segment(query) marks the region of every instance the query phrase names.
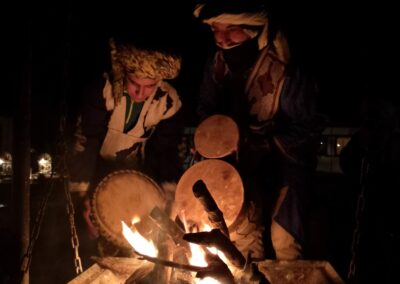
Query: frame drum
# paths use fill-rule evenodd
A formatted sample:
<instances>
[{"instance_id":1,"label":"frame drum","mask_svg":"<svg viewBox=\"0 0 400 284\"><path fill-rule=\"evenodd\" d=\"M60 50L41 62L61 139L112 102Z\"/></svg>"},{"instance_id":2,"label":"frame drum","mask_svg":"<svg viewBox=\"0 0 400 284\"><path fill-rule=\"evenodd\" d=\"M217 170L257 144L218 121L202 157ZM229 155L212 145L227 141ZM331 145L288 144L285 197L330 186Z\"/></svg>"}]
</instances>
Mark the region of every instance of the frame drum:
<instances>
[{"instance_id":1,"label":"frame drum","mask_svg":"<svg viewBox=\"0 0 400 284\"><path fill-rule=\"evenodd\" d=\"M100 235L115 245L122 248L132 248L126 240L122 233L122 226L121 221L124 221L130 227L133 218L138 217L142 220L146 218L153 208L157 206L163 209L165 204L164 193L160 186L147 176L139 172L132 170L123 170L114 172L105 177L96 188L92 201L92 218L99 231Z\"/></svg>"},{"instance_id":2,"label":"frame drum","mask_svg":"<svg viewBox=\"0 0 400 284\"><path fill-rule=\"evenodd\" d=\"M195 149L202 157L214 159L225 157L238 151L239 139L239 129L234 120L227 116L223 115L213 115L202 121L196 129L194 135L194 141Z\"/></svg>"},{"instance_id":3,"label":"frame drum","mask_svg":"<svg viewBox=\"0 0 400 284\"><path fill-rule=\"evenodd\" d=\"M222 212L228 229L232 229L238 221L244 206L244 189L242 181L239 174L234 167L227 162L215 159L201 160L185 171L178 183L175 195L175 201L173 213L173 217L178 216L189 225L196 224L201 231L201 224L210 224L207 213L198 199L194 195L192 190L194 183L201 179L205 184L216 203L218 207Z\"/></svg>"}]
</instances>

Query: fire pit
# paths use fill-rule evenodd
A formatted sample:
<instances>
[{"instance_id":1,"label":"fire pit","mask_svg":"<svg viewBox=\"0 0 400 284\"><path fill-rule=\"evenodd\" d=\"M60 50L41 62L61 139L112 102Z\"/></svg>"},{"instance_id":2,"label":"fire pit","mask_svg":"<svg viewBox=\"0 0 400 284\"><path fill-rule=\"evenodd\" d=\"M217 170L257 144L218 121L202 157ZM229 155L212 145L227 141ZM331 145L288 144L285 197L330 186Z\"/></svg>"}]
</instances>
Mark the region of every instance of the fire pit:
<instances>
[{"instance_id":1,"label":"fire pit","mask_svg":"<svg viewBox=\"0 0 400 284\"><path fill-rule=\"evenodd\" d=\"M185 174L178 185L173 204L168 204L162 189L149 178L137 172L129 171L121 171L108 176L97 188L93 202L94 221L99 227L101 235L115 245L130 251L129 257L116 257L112 256L94 257L96 264L68 283L70 284L97 283L164 283L168 284L221 283L227 284L238 283L343 283L329 263L322 261L277 261L267 260L258 262L249 255L244 255L245 250L238 248L230 238L231 229L238 225L243 211L243 187L239 177L226 162L215 160L201 161ZM115 204L125 204L125 206L115 206Z\"/></svg>"},{"instance_id":2,"label":"fire pit","mask_svg":"<svg viewBox=\"0 0 400 284\"><path fill-rule=\"evenodd\" d=\"M328 261L309 261L305 260L291 261L284 261L266 260L257 263L258 268L272 284L318 284L322 283L327 284L342 284L344 282L332 267ZM97 259L98 263L92 266L67 284L94 284L99 283L124 284L132 274L149 272L154 266L152 263L134 258L119 258L112 257L108 258L101 258ZM177 283L192 283L187 281L191 280L194 281L188 273L182 273L179 278L172 279L168 284ZM187 275L186 279L182 279L183 275Z\"/></svg>"}]
</instances>

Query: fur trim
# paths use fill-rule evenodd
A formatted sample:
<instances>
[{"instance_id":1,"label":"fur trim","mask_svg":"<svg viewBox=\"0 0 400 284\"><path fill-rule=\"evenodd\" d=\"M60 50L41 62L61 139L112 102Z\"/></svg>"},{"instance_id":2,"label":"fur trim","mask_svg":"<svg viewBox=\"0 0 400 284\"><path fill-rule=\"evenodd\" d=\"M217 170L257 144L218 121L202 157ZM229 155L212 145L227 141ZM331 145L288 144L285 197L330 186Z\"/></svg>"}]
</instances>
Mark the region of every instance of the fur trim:
<instances>
[{"instance_id":1,"label":"fur trim","mask_svg":"<svg viewBox=\"0 0 400 284\"><path fill-rule=\"evenodd\" d=\"M115 103L113 95L113 88L111 82L110 84L108 73L107 75L105 72L104 77L106 80L105 87L104 85L103 92L103 98L104 98L107 111L110 111L114 109L115 105Z\"/></svg>"},{"instance_id":2,"label":"fur trim","mask_svg":"<svg viewBox=\"0 0 400 284\"><path fill-rule=\"evenodd\" d=\"M112 73L112 87L114 98L116 103L119 103L123 94L124 88L124 77L126 73L132 73L141 78L149 78L158 80L167 79L172 79L178 76L181 66L181 57L172 55L158 51L153 51L140 49L131 44L117 44L112 37L109 41L111 50L110 55L111 55Z\"/></svg>"}]
</instances>

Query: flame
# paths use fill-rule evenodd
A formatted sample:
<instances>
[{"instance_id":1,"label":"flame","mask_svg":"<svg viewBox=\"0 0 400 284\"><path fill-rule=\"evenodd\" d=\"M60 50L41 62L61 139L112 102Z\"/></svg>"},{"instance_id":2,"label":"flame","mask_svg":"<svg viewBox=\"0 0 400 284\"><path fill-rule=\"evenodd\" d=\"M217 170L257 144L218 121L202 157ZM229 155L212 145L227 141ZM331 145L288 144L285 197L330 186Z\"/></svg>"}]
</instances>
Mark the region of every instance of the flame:
<instances>
[{"instance_id":1,"label":"flame","mask_svg":"<svg viewBox=\"0 0 400 284\"><path fill-rule=\"evenodd\" d=\"M121 221L122 225L122 232L124 236L132 247L139 253L145 255L153 257L157 256L158 252L154 244L151 240L149 241L147 240L135 229L134 224L141 220L139 218L138 221L133 223L131 227L131 228L126 225L125 222Z\"/></svg>"},{"instance_id":2,"label":"flame","mask_svg":"<svg viewBox=\"0 0 400 284\"><path fill-rule=\"evenodd\" d=\"M153 242L145 239L136 229L135 224L141 220L138 216L133 217L131 222L132 226L128 227L125 222L121 221L122 227L122 233L134 250L141 254L154 257L157 257L158 252ZM205 259L205 253L203 247L195 244L189 243L191 251L191 257L188 262L192 265L205 267L208 265ZM219 281L211 277L206 277L202 279L196 278L193 272L193 277L194 283L199 284L220 284ZM210 252L218 255L223 257L222 260L225 261L226 259L224 255L215 248L211 248L207 247ZM201 229L204 231L211 231L211 227L208 225L203 225Z\"/></svg>"},{"instance_id":3,"label":"flame","mask_svg":"<svg viewBox=\"0 0 400 284\"><path fill-rule=\"evenodd\" d=\"M207 250L212 253L212 254L217 255L221 258L222 261L229 265L230 265L230 263L228 259L226 257L223 252L219 251L217 248L213 247L207 247ZM211 226L210 226L207 224L203 224L202 229L202 231L204 231L208 232L212 230Z\"/></svg>"},{"instance_id":4,"label":"flame","mask_svg":"<svg viewBox=\"0 0 400 284\"><path fill-rule=\"evenodd\" d=\"M140 222L140 217L136 216L134 216L131 221L131 225L133 225L139 222Z\"/></svg>"},{"instance_id":5,"label":"flame","mask_svg":"<svg viewBox=\"0 0 400 284\"><path fill-rule=\"evenodd\" d=\"M189 244L191 251L191 256L189 260L189 263L192 265L206 267L207 265L207 263L205 259L205 254L201 246L195 244L189 243Z\"/></svg>"},{"instance_id":6,"label":"flame","mask_svg":"<svg viewBox=\"0 0 400 284\"><path fill-rule=\"evenodd\" d=\"M206 277L202 279L195 278L195 283L200 284L219 284L221 283L217 280L211 277Z\"/></svg>"},{"instance_id":7,"label":"flame","mask_svg":"<svg viewBox=\"0 0 400 284\"><path fill-rule=\"evenodd\" d=\"M205 253L203 247L200 247L202 246L190 243L189 244L191 251L191 257L188 262L192 265L201 266L205 267L208 265L205 259ZM221 283L217 280L211 277L206 277L202 279L196 278L194 278L195 283L198 284L217 284ZM214 247L207 247L207 250L214 254L218 254L218 256L223 257L222 260L225 262L226 258L223 253L219 251ZM203 224L201 227L201 231L210 231L213 229L207 224Z\"/></svg>"},{"instance_id":8,"label":"flame","mask_svg":"<svg viewBox=\"0 0 400 284\"><path fill-rule=\"evenodd\" d=\"M203 248L200 246L195 244L189 243L191 251L191 256L188 262L192 265L206 267L208 265L205 259L205 254ZM202 279L196 278L195 277L193 272L193 277L194 283L199 284L219 284L220 282L215 279L211 277L206 277Z\"/></svg>"}]
</instances>

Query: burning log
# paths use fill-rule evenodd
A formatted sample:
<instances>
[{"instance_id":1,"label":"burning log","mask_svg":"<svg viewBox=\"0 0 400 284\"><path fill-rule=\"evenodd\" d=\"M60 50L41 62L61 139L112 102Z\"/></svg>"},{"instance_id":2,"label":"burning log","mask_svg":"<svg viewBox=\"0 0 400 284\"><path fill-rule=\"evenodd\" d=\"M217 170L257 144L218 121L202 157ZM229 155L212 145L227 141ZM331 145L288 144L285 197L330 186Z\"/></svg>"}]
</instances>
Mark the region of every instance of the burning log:
<instances>
[{"instance_id":1,"label":"burning log","mask_svg":"<svg viewBox=\"0 0 400 284\"><path fill-rule=\"evenodd\" d=\"M125 275L125 277L129 277L136 280L144 278L147 275L153 270L154 264L146 262L140 261L134 258L112 257L97 257L93 256L92 259L99 265L104 268L106 268L119 275Z\"/></svg>"},{"instance_id":2,"label":"burning log","mask_svg":"<svg viewBox=\"0 0 400 284\"><path fill-rule=\"evenodd\" d=\"M217 255L207 254L206 259L208 263L208 267L202 267L196 266L177 263L170 261L166 260L139 254L139 259L147 260L147 261L155 263L157 265L162 265L174 268L188 271L197 272L196 277L199 278L212 277L218 280L222 283L227 284L235 284L234 278L228 267ZM126 282L126 284L134 282Z\"/></svg>"},{"instance_id":3,"label":"burning log","mask_svg":"<svg viewBox=\"0 0 400 284\"><path fill-rule=\"evenodd\" d=\"M185 233L183 229L182 229L163 212L160 208L156 206L150 213L151 218L161 230L168 234L172 239L176 245L183 246L188 246L188 244L184 239L183 241L183 236Z\"/></svg>"},{"instance_id":4,"label":"burning log","mask_svg":"<svg viewBox=\"0 0 400 284\"><path fill-rule=\"evenodd\" d=\"M205 184L202 180L198 180L193 186L192 190L195 197L200 201L208 215L208 219L213 227L219 229L229 240L229 232L223 216L223 212L219 209L215 201L207 188Z\"/></svg>"},{"instance_id":5,"label":"burning log","mask_svg":"<svg viewBox=\"0 0 400 284\"><path fill-rule=\"evenodd\" d=\"M158 264L174 268L190 271L197 272L206 271L207 269L207 267L203 267L185 264L182 264L158 258L145 255L138 253L139 257L137 258L144 260L146 260L155 264Z\"/></svg>"},{"instance_id":6,"label":"burning log","mask_svg":"<svg viewBox=\"0 0 400 284\"><path fill-rule=\"evenodd\" d=\"M242 273L241 279L246 281L243 283L253 283L266 284L270 283L261 272L260 273L255 265L249 261L250 257L247 261L245 258L232 242L223 234L218 229L214 229L210 232L189 233L184 235L184 239L190 242L216 248L222 252L232 265L239 269ZM217 279L224 279L224 281L220 280L223 283L235 283L233 282L229 282L231 272L228 267L224 268L222 264L218 264L218 260L214 259L210 259L211 254L206 255L209 266L209 270L200 272L198 273L198 277L202 277L204 275L213 277ZM219 258L218 256L219 261L222 262ZM227 275L228 271L230 275Z\"/></svg>"},{"instance_id":7,"label":"burning log","mask_svg":"<svg viewBox=\"0 0 400 284\"><path fill-rule=\"evenodd\" d=\"M242 254L230 240L218 229L214 229L210 232L187 233L183 236L184 240L194 243L211 247L215 247L219 250L224 253L228 260L236 267L242 269L245 267L246 261L245 257Z\"/></svg>"},{"instance_id":8,"label":"burning log","mask_svg":"<svg viewBox=\"0 0 400 284\"><path fill-rule=\"evenodd\" d=\"M220 259L218 255L214 255L210 253L209 253L207 254L206 255L206 260L208 264L208 266L206 270L197 272L196 277L199 278L211 277L217 280L221 283L228 284L235 284L234 276L232 274L228 266Z\"/></svg>"},{"instance_id":9,"label":"burning log","mask_svg":"<svg viewBox=\"0 0 400 284\"><path fill-rule=\"evenodd\" d=\"M183 236L185 233L175 222L171 220L165 212L156 206L150 213L150 217L159 228L162 231L166 234L170 236L177 248L173 249L173 260L179 263L183 263L188 264L188 255L190 255L190 247L187 241L183 240Z\"/></svg>"}]
</instances>

